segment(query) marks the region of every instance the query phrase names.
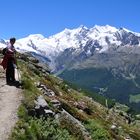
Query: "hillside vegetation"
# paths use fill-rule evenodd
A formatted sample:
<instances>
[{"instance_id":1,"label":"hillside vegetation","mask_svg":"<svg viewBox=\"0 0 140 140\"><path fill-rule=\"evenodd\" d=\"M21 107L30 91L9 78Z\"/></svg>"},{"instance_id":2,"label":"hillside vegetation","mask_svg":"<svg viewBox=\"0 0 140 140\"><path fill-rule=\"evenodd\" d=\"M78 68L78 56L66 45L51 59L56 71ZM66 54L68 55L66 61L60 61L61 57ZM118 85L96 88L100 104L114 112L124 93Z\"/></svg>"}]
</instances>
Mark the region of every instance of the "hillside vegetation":
<instances>
[{"instance_id":1,"label":"hillside vegetation","mask_svg":"<svg viewBox=\"0 0 140 140\"><path fill-rule=\"evenodd\" d=\"M21 78L23 85L23 94L24 98L20 107L18 111L19 120L13 130L11 135L9 139L12 140L114 140L124 140L128 139L135 140L140 140L140 123L139 116L136 117L128 115L128 108L120 104L115 103L111 108L108 108L108 104L106 101L106 107L97 102L92 98L85 95L85 93L73 89L61 79L57 77L50 74L47 65L41 63L36 59L28 53L26 54L19 54L18 58L18 62L21 73Z\"/></svg>"}]
</instances>

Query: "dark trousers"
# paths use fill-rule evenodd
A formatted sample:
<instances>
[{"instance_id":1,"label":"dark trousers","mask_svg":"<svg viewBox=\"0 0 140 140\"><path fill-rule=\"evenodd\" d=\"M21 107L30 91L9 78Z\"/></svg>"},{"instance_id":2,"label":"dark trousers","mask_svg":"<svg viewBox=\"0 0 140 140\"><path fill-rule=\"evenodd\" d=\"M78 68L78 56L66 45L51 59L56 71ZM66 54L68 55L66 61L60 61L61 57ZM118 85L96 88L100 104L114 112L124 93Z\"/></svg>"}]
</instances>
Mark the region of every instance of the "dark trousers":
<instances>
[{"instance_id":1,"label":"dark trousers","mask_svg":"<svg viewBox=\"0 0 140 140\"><path fill-rule=\"evenodd\" d=\"M15 69L13 63L13 61L12 60L8 60L7 64L6 75L6 82L9 83L16 81L15 80Z\"/></svg>"}]
</instances>

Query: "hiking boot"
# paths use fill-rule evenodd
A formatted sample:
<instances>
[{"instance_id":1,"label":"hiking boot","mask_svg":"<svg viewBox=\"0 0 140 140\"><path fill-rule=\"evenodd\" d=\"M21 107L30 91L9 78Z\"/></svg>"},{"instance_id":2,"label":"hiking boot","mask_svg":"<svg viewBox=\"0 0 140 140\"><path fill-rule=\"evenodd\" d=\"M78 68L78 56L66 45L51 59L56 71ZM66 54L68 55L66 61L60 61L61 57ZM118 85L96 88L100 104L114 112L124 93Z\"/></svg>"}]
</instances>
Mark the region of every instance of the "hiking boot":
<instances>
[{"instance_id":1,"label":"hiking boot","mask_svg":"<svg viewBox=\"0 0 140 140\"><path fill-rule=\"evenodd\" d=\"M6 82L7 85L12 86L14 84L11 82Z\"/></svg>"},{"instance_id":2,"label":"hiking boot","mask_svg":"<svg viewBox=\"0 0 140 140\"><path fill-rule=\"evenodd\" d=\"M22 84L18 81L14 81L14 86L18 87L16 88L21 88Z\"/></svg>"}]
</instances>

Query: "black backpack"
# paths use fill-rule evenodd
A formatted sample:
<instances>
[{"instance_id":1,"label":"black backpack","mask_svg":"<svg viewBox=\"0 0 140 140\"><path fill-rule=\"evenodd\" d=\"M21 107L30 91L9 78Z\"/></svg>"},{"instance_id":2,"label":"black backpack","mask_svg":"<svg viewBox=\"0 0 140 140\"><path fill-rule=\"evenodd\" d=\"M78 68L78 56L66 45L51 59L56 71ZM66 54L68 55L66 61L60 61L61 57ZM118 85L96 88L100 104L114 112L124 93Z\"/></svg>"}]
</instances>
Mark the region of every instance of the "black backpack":
<instances>
[{"instance_id":1,"label":"black backpack","mask_svg":"<svg viewBox=\"0 0 140 140\"><path fill-rule=\"evenodd\" d=\"M7 47L5 47L4 49L3 47L2 54L5 55L7 51Z\"/></svg>"}]
</instances>

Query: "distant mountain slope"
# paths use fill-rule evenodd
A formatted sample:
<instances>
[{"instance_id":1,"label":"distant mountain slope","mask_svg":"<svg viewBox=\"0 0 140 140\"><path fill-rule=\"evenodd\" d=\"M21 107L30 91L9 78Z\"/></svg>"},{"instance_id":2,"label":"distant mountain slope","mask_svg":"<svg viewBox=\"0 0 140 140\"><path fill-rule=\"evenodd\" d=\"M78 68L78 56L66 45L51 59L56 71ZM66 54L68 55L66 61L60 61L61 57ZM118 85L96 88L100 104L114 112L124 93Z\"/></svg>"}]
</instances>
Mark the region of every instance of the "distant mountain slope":
<instances>
[{"instance_id":1,"label":"distant mountain slope","mask_svg":"<svg viewBox=\"0 0 140 140\"><path fill-rule=\"evenodd\" d=\"M140 58L139 54L135 54L131 53L130 54L122 52L116 52L114 53L102 53L93 55L92 57L82 62L76 63L69 68L63 71L59 76L68 81L74 83L78 86L91 92L96 92L102 95L116 100L131 106L133 107L133 109L140 112L139 107L140 109L140 100L138 100L140 92ZM132 102L131 98L138 96ZM136 101L137 98L137 103Z\"/></svg>"}]
</instances>

